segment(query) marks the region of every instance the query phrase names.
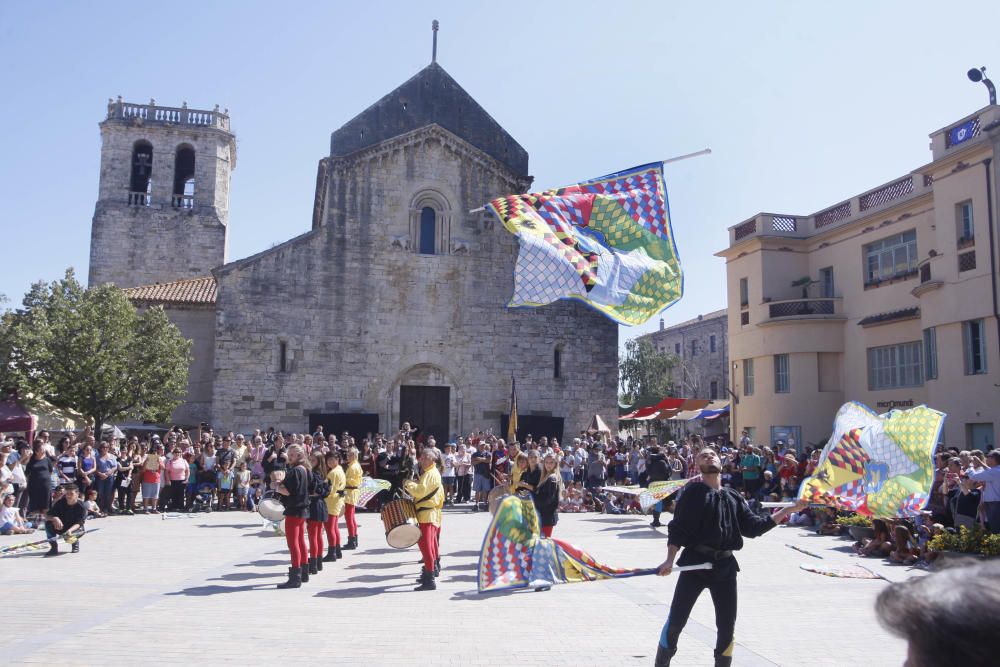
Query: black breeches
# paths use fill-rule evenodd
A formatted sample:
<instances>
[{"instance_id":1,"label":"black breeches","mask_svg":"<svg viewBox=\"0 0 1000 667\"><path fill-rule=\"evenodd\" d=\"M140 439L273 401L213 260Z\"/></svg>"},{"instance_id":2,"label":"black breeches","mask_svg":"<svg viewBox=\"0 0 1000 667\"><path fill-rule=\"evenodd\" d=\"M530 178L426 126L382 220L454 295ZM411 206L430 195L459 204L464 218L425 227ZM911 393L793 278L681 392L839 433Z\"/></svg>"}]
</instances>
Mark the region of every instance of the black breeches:
<instances>
[{"instance_id":1,"label":"black breeches","mask_svg":"<svg viewBox=\"0 0 1000 667\"><path fill-rule=\"evenodd\" d=\"M700 570L681 572L676 586L667 621L661 633L660 644L667 648L676 648L678 639L700 594L707 588L712 598L716 616L717 636L715 656L732 656L737 606L737 567L734 559L716 562L713 570Z\"/></svg>"}]
</instances>

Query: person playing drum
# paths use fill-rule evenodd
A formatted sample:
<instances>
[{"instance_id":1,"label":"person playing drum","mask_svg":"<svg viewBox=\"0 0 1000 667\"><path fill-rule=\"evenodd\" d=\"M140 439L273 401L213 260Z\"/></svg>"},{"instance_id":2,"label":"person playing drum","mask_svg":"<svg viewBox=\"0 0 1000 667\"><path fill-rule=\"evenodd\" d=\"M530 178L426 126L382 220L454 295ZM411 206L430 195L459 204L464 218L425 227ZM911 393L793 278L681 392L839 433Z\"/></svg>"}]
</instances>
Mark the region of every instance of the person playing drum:
<instances>
[{"instance_id":1,"label":"person playing drum","mask_svg":"<svg viewBox=\"0 0 1000 667\"><path fill-rule=\"evenodd\" d=\"M358 460L359 450L352 446L347 451L347 458L348 466L346 470L345 503L345 521L348 533L348 542L342 549L347 550L356 549L358 545L358 533L355 515L356 505L360 498L360 487L362 480L363 472Z\"/></svg>"},{"instance_id":2,"label":"person playing drum","mask_svg":"<svg viewBox=\"0 0 1000 667\"><path fill-rule=\"evenodd\" d=\"M329 495L325 498L328 512L328 517L325 523L325 528L328 544L328 552L322 561L331 562L342 557L341 543L338 523L340 515L344 512L344 504L346 481L345 475L340 463L340 455L338 450L334 449L326 457L326 461L329 468L327 479L331 486Z\"/></svg>"},{"instance_id":3,"label":"person playing drum","mask_svg":"<svg viewBox=\"0 0 1000 667\"><path fill-rule=\"evenodd\" d=\"M417 591L436 590L436 584L434 580L438 557L438 536L440 531L444 496L440 474L436 465L441 455L436 448L423 448L419 460L420 476L418 481L409 480L404 483L404 488L412 497L416 508L417 518L421 534L418 544L423 560L423 567Z\"/></svg>"},{"instance_id":4,"label":"person playing drum","mask_svg":"<svg viewBox=\"0 0 1000 667\"><path fill-rule=\"evenodd\" d=\"M284 508L286 541L289 549L291 562L288 581L282 584L278 584L278 588L297 588L309 579L308 558L305 534L305 523L308 516L308 487L309 477L308 462L301 446L293 445L287 448L288 467L281 482L272 482L273 489L280 495Z\"/></svg>"}]
</instances>

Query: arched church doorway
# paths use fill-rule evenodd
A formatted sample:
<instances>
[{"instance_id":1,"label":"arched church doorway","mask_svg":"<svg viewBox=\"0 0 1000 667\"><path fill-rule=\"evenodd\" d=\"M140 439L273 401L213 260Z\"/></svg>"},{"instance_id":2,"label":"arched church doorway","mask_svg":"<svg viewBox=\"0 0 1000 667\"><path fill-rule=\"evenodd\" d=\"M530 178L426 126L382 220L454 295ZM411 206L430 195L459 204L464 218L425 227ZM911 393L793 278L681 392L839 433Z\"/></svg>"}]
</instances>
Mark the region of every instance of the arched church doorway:
<instances>
[{"instance_id":1,"label":"arched church doorway","mask_svg":"<svg viewBox=\"0 0 1000 667\"><path fill-rule=\"evenodd\" d=\"M450 386L425 386L404 384L399 386L399 426L408 421L412 428L419 429L418 436L426 437L433 436L441 447L448 439L450 415Z\"/></svg>"}]
</instances>

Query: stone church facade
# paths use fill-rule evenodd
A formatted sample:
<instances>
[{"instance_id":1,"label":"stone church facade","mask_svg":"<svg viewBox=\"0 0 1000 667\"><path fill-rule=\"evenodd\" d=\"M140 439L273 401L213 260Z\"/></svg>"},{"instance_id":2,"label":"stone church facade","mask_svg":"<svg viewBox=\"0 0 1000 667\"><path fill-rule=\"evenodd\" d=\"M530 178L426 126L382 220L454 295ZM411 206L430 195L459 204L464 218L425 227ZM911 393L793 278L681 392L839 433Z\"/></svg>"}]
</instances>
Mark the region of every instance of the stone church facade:
<instances>
[{"instance_id":1,"label":"stone church facade","mask_svg":"<svg viewBox=\"0 0 1000 667\"><path fill-rule=\"evenodd\" d=\"M468 213L496 196L525 190L532 184L525 150L435 62L331 134L331 153L319 162L311 231L246 259L226 263L229 171L235 163L235 147L227 113L164 109L112 102L104 122L101 189L92 236L90 283L114 282L126 288L136 306L162 305L196 346L188 402L174 415L179 423L207 422L243 431L264 426L300 431L315 423L392 432L406 419L439 438L500 426L508 409L511 376L515 377L522 424L537 418L537 434L562 422L563 437L572 437L596 414L611 422L617 411L617 325L583 304L566 301L535 309L508 309L518 241L485 213ZM135 175L149 163L153 171L147 200L139 196L143 181ZM185 112L203 115L203 126L180 122ZM144 259L152 247L175 262ZM180 152L185 145L194 148L193 169ZM152 159L136 157L151 146Z\"/></svg>"}]
</instances>

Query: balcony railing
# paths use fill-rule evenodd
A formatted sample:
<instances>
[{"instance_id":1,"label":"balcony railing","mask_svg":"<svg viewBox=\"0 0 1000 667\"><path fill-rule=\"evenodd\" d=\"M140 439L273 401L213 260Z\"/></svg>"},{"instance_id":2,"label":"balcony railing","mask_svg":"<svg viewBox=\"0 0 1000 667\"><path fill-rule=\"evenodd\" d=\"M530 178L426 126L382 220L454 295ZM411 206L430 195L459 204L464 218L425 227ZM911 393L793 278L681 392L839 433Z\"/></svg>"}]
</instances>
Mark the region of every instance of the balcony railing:
<instances>
[{"instance_id":1,"label":"balcony railing","mask_svg":"<svg viewBox=\"0 0 1000 667\"><path fill-rule=\"evenodd\" d=\"M171 207L178 209L194 209L194 195L181 195L173 194L171 200Z\"/></svg>"},{"instance_id":2,"label":"balcony railing","mask_svg":"<svg viewBox=\"0 0 1000 667\"><path fill-rule=\"evenodd\" d=\"M170 125L180 125L204 127L212 127L228 131L230 127L228 109L220 112L217 104L213 110L203 110L189 109L185 102L181 108L157 106L154 99L148 104L138 104L126 102L119 96L116 101L109 99L107 119L114 119L147 123Z\"/></svg>"},{"instance_id":3,"label":"balcony railing","mask_svg":"<svg viewBox=\"0 0 1000 667\"><path fill-rule=\"evenodd\" d=\"M145 192L128 192L128 206L151 206L151 195Z\"/></svg>"},{"instance_id":4,"label":"balcony railing","mask_svg":"<svg viewBox=\"0 0 1000 667\"><path fill-rule=\"evenodd\" d=\"M768 304L769 318L773 319L780 318L798 318L835 315L837 310L836 303L839 299L831 297L825 298L813 298L773 301Z\"/></svg>"}]
</instances>

